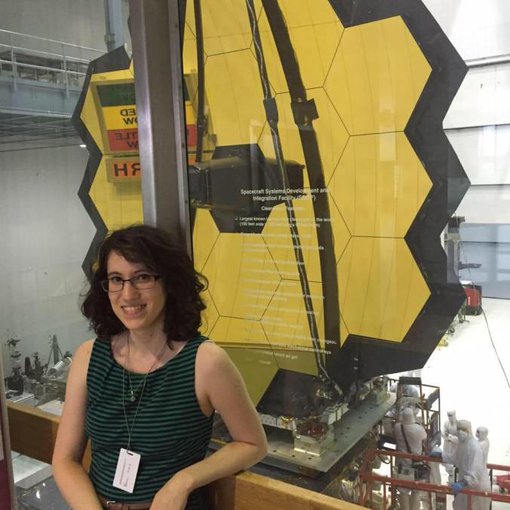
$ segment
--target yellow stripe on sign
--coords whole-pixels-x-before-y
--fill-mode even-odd
[[[90,88],[86,95],[86,96],[80,117],[85,126],[102,153],[105,153],[105,141],[102,135],[100,122],[97,115],[96,101],[95,103],[94,98]]]
[[[107,130],[117,130],[122,129],[137,128],[137,122],[136,105],[122,105],[124,106],[104,107],[102,109],[105,126]]]
[[[123,69],[115,71],[111,71],[104,73],[97,73],[92,75],[91,79],[91,83],[103,83],[107,82],[108,84],[123,83],[134,80],[134,77],[131,66],[130,69]]]
[[[196,118],[194,109],[192,103],[186,100],[185,105],[185,110],[186,124],[195,124],[196,122]]]

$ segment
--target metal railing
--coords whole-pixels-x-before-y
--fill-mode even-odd
[[[16,32],[0,29],[0,76],[9,77],[12,81],[13,85],[16,91],[20,80],[29,80],[51,84],[63,85],[67,95],[70,88],[80,89],[83,84],[89,62],[103,54],[104,51],[92,48],[50,39],[33,36]]]
[[[398,459],[409,459],[409,461],[419,461],[429,463],[441,463],[442,459],[388,450],[370,450],[366,455],[360,473],[360,482],[357,503],[362,506],[380,510],[388,510],[395,506],[398,491],[419,491],[428,502],[424,507],[431,509],[446,509],[446,497],[455,495],[449,486],[433,483],[426,479],[422,480],[415,480],[410,478],[395,476],[395,467]],[[510,483],[510,466],[487,464],[487,468],[490,475],[491,485],[495,481],[499,484],[500,488],[499,492],[474,490],[466,488],[460,492],[466,495],[467,501],[467,510],[473,510],[473,498],[486,498],[492,502],[506,503],[510,509],[510,497],[506,483]],[[377,473],[372,468],[376,459],[386,458],[389,472],[389,476]],[[376,502],[375,497],[381,498]]]

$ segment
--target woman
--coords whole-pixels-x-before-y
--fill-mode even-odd
[[[99,510],[103,508],[129,510],[200,510],[208,508],[202,487],[213,481],[247,468],[263,458],[267,448],[264,432],[238,371],[222,349],[199,334],[200,314],[205,307],[199,295],[204,286],[186,254],[172,244],[167,234],[159,229],[141,225],[115,231],[101,245],[90,288],[81,308],[98,337],[79,346],[68,378],[64,410],[57,436],[53,459],[54,475],[61,492],[74,510]],[[210,437],[214,410],[219,412],[233,441],[206,458],[205,454]],[[81,463],[87,439],[91,440],[92,463],[88,474]]]

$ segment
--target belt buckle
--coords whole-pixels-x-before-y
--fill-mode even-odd
[[[111,500],[107,500],[105,501],[106,503],[106,507],[107,509],[110,508],[118,502]]]

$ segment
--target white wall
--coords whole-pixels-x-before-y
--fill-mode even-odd
[[[466,60],[501,54],[510,54],[510,2],[503,0],[423,0],[423,2],[439,23],[454,45],[462,58]]]
[[[86,151],[75,145],[70,147],[43,149],[31,149],[0,153],[0,234],[2,240],[0,254],[0,341],[3,345],[9,336],[15,335],[22,339],[18,347],[25,357],[38,350],[45,363],[49,353],[49,336],[56,333],[62,350],[74,350],[79,343],[92,336],[79,311],[79,295],[86,279],[80,267],[93,237],[95,230],[77,195],[88,157]],[[6,361],[6,352],[3,346],[4,366]]]
[[[472,184],[470,189],[458,209],[458,214],[466,217],[466,222],[477,223],[510,223],[510,167],[509,163],[510,147],[510,63],[493,66],[470,69],[466,78],[444,122],[449,139],[457,153]]]
[[[466,129],[450,130],[447,134],[471,181],[471,186],[460,205],[457,212],[460,216],[464,216],[469,223],[497,224],[510,224],[510,124],[508,125],[491,125]]]
[[[444,123],[449,139],[457,153],[472,184],[457,211],[460,216],[465,216],[468,223],[510,223],[510,169],[508,156],[510,152],[510,57],[509,63],[471,68],[446,117]],[[423,0],[436,18],[461,56],[469,64],[474,59],[510,55],[510,2],[506,0],[449,0]]]
[[[105,36],[105,13],[104,0],[3,0],[1,4],[0,23],[0,29],[26,34],[92,48],[102,51],[106,51]],[[129,36],[127,28],[128,6],[127,0],[120,0],[122,4],[125,32],[124,36],[129,46]],[[50,47],[42,49],[51,50]]]
[[[465,217],[466,222],[461,230],[462,247],[460,260],[465,263],[480,263],[481,267],[461,271],[461,277],[482,285],[483,295],[501,298],[510,297],[510,284],[508,276],[510,241],[507,228],[510,224],[510,73],[510,2],[506,0],[449,0],[423,0],[469,67],[468,73],[444,121],[447,135],[471,181],[471,186],[457,210],[457,215]],[[477,65],[476,59],[497,59],[500,63],[482,66]],[[500,238],[487,241],[486,237],[493,232],[501,232]]]
[[[101,50],[105,50],[104,36],[105,32],[104,0],[3,0],[2,5],[0,23],[0,28],[3,29],[90,47]]]
[[[20,150],[0,152],[0,232],[1,238],[0,267],[0,341],[5,373],[9,374],[7,349],[4,344],[11,335],[22,339],[18,346],[24,357],[39,352],[44,363],[48,360],[50,336],[56,334],[62,351],[75,349],[82,341],[92,336],[79,310],[79,296],[86,280],[81,265],[91,243],[95,230],[89,217],[77,195],[85,171],[88,155],[77,143],[72,146],[58,148],[34,149],[28,145]],[[105,13],[104,0],[7,0],[2,2],[0,20],[1,29],[93,48],[105,53]],[[52,52],[56,46],[35,40],[36,48]],[[26,48],[34,48],[30,39],[15,42]],[[127,2],[123,0],[124,22],[127,17]],[[89,52],[75,55],[89,58]]]

